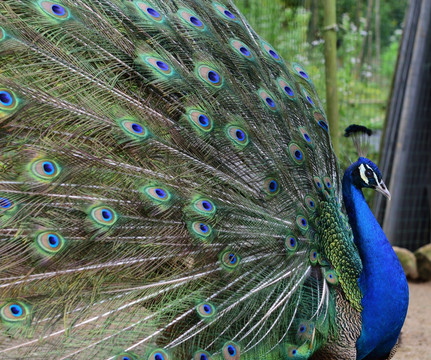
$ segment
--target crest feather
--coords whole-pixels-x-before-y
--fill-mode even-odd
[[[360,125],[352,124],[345,129],[344,137],[350,137],[355,147],[357,152],[360,157],[366,157],[369,149],[369,138],[372,134],[372,130],[364,126]]]

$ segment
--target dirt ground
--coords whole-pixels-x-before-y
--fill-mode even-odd
[[[409,282],[410,296],[410,302],[406,321],[401,334],[401,346],[392,360],[431,360],[431,282],[423,283],[417,283]]]

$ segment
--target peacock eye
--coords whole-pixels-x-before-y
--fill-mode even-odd
[[[368,168],[365,172],[365,175],[368,177],[372,177],[373,176],[373,172],[369,169]]]

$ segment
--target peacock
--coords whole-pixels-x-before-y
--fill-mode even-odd
[[[0,257],[0,359],[234,360],[245,359],[383,360],[392,358],[407,310],[408,288],[402,267],[364,198],[362,189],[371,188],[391,197],[378,168],[365,154],[368,129],[355,124],[345,131],[357,145],[359,157],[342,175],[330,141],[327,120],[312,80],[302,65],[285,61],[271,45],[256,34],[230,0],[3,0],[0,4]]]

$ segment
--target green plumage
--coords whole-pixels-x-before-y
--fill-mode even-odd
[[[361,295],[357,283],[362,264],[342,214],[338,164],[332,151],[323,110],[311,81],[302,66],[285,62],[268,43],[257,35],[229,1],[189,0],[158,1],[82,0],[56,2],[7,0],[0,3],[0,147],[1,262],[0,291],[1,320],[0,357],[6,359],[233,359],[307,359],[340,340],[340,316],[360,309]]]
[[[345,220],[343,221],[336,206],[330,202],[321,202],[321,210],[320,223],[318,227],[321,238],[321,244],[323,252],[327,255],[328,259],[334,268],[336,274],[339,278],[342,288],[346,297],[355,309],[361,311],[361,301],[362,295],[357,281],[362,271],[362,264],[351,234],[345,227],[349,225]]]

